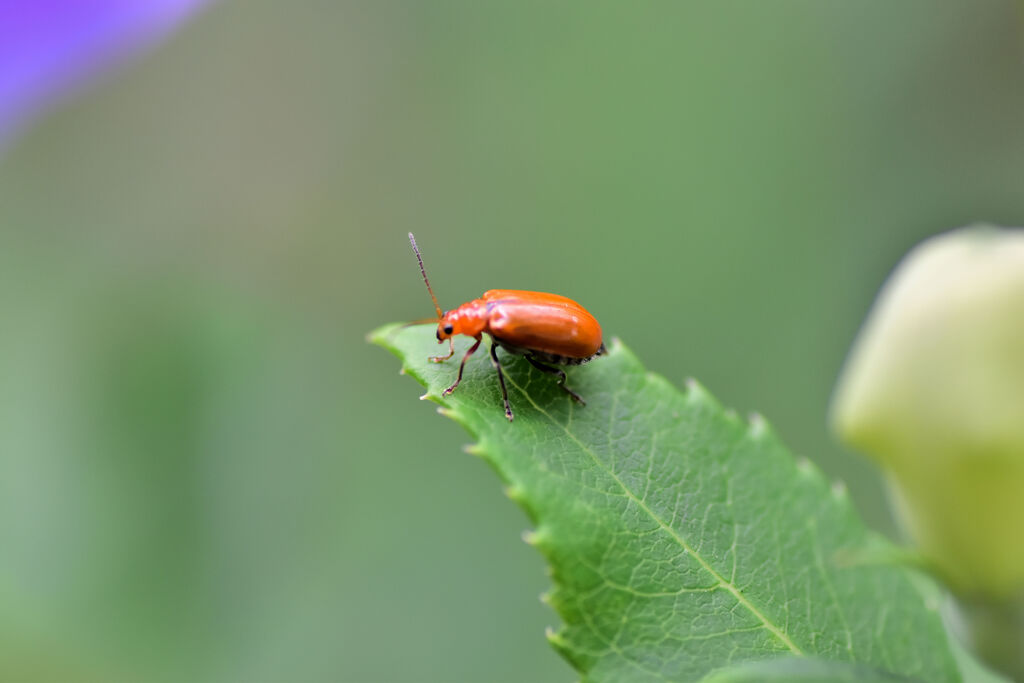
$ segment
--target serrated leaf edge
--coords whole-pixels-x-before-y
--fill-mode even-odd
[[[538,550],[547,562],[555,588],[547,601],[564,623],[570,622],[557,597],[559,579],[553,551],[548,543],[550,539],[544,528],[544,523],[526,494],[509,480],[483,438],[470,424],[467,418],[442,397],[429,391],[429,382],[412,367],[406,364],[404,356],[391,342],[390,338],[394,328],[385,327],[367,336],[370,341],[388,350],[402,362],[402,374],[411,376],[428,390],[421,398],[439,404],[437,412],[455,421],[476,440],[462,449],[484,459],[495,471],[505,486],[506,495],[524,510],[535,529],[524,534],[523,540]],[[642,501],[584,444],[533,400],[525,390],[507,376],[506,381],[529,401],[534,408],[563,430],[568,437],[617,483],[620,489],[708,573],[720,587],[729,592],[738,603],[747,610],[794,655],[806,656],[802,649],[780,628],[743,595],[739,588],[719,573],[702,557],[670,526],[661,519]],[[734,413],[730,415],[702,385],[692,378],[687,380],[685,391],[680,392],[679,388],[657,373],[645,371],[645,381],[660,384],[682,394],[688,403],[712,406],[736,422],[741,421]],[[564,627],[558,631],[548,630],[547,639],[556,650],[582,672],[587,671],[567,642],[560,635]],[[770,425],[763,417],[755,413],[748,422],[747,431],[751,439],[760,440],[773,435]],[[609,346],[608,355],[623,353],[642,367],[635,355],[617,338],[613,338]],[[824,478],[808,460],[807,474],[813,473]]]
[[[505,378],[511,387],[515,387],[538,412],[548,418],[551,423],[562,429],[568,439],[574,442],[580,450],[588,455],[594,464],[619,487],[625,496],[652,520],[708,573],[720,587],[730,593],[736,601],[758,619],[764,627],[797,656],[806,655],[782,630],[742,594],[738,587],[720,573],[704,558],[672,527],[662,519],[639,497],[584,443],[562,424],[556,420],[523,389],[510,378]],[[711,395],[697,382],[691,381],[688,386],[687,398],[694,402],[717,403]],[[750,434],[758,439],[768,431],[762,418],[759,425],[751,425]],[[653,378],[677,391],[666,379],[648,371],[645,376],[648,382]],[[630,353],[622,344],[615,340],[609,353]]]

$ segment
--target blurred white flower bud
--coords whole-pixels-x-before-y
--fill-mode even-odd
[[[838,383],[832,406],[832,422],[842,439],[876,459],[887,474],[899,516],[910,535],[958,593],[999,600],[1024,594],[1024,230],[979,227],[958,230],[929,239],[912,250],[889,278],[860,333]]]

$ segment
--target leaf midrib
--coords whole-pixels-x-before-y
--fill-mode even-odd
[[[677,531],[654,512],[603,462],[597,456],[590,448],[573,434],[567,427],[556,420],[530,397],[528,393],[506,374],[506,381],[511,385],[539,412],[560,429],[584,452],[588,455],[596,466],[607,474],[621,489],[626,496],[631,500],[680,546],[686,552],[695,559],[704,570],[723,588],[733,595],[734,599],[760,621],[763,627],[771,633],[792,652],[799,656],[805,656],[803,650],[793,642],[783,630],[772,621],[741,593],[738,587],[719,573],[679,535]]]

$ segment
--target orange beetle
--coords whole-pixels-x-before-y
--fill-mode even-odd
[[[578,303],[561,295],[521,290],[489,290],[480,298],[464,303],[454,310],[442,311],[432,290],[413,234],[409,232],[409,238],[437,313],[437,343],[449,340],[450,351],[447,356],[429,358],[434,362],[442,362],[454,356],[453,336],[460,334],[472,337],[476,340],[463,357],[455,382],[442,393],[446,396],[451,394],[461,382],[465,363],[479,347],[484,333],[491,337],[490,357],[497,372],[507,419],[513,419],[501,366],[496,353],[498,345],[513,354],[522,355],[535,367],[544,372],[558,376],[557,385],[581,405],[585,405],[583,399],[565,385],[566,375],[564,371],[546,364],[579,365],[605,353],[601,328],[596,319]],[[434,322],[430,319],[416,322]]]

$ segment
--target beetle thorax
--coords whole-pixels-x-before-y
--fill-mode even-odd
[[[487,317],[486,302],[477,299],[465,303],[453,310],[446,312],[442,317],[439,326],[442,330],[448,325],[452,327],[451,336],[460,334],[475,337],[481,334],[487,325]]]

